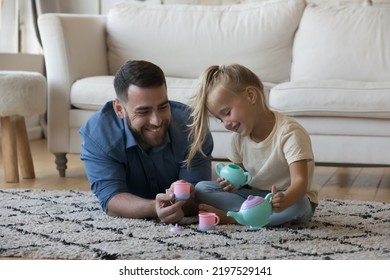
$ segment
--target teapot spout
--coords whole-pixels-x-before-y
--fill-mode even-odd
[[[228,211],[226,215],[229,216],[233,217],[239,224],[244,225],[245,225],[245,221],[243,217],[242,213],[232,211]]]

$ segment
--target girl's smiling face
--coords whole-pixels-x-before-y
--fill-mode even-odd
[[[211,114],[221,121],[226,129],[237,133],[243,136],[249,136],[254,128],[255,123],[254,110],[255,106],[253,106],[256,98],[246,90],[240,93],[234,93],[222,86],[218,86],[209,93],[207,100],[207,108]]]

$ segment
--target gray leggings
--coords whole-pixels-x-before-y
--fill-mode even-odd
[[[195,185],[195,198],[198,204],[204,203],[225,211],[238,211],[243,203],[249,195],[265,197],[270,191],[263,191],[248,187],[242,188],[233,193],[223,191],[218,182],[214,181],[201,181]],[[271,214],[270,221],[267,226],[276,226],[291,222],[295,224],[301,224],[310,220],[314,213],[316,205],[311,203],[305,195],[302,199],[295,204],[281,212]]]

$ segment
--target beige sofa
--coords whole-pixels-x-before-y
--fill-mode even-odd
[[[302,0],[264,0],[257,3],[233,5],[204,6],[198,5],[147,5],[140,3],[125,3],[114,6],[106,16],[46,14],[40,17],[38,22],[44,50],[49,90],[48,111],[48,136],[49,150],[56,155],[57,170],[65,177],[66,153],[79,153],[81,142],[79,128],[92,114],[115,95],[112,83],[115,72],[127,59],[142,59],[149,60],[161,66],[167,77],[169,98],[186,103],[193,93],[199,76],[203,69],[212,64],[241,63],[253,70],[265,83],[270,106],[294,117],[305,126],[311,136],[317,163],[335,165],[390,165],[390,31],[390,5],[352,5],[308,4]],[[215,144],[213,155],[216,159],[225,159],[231,134],[213,119],[209,119]]]

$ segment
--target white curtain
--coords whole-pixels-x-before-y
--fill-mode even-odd
[[[39,34],[37,34],[36,21],[35,15],[38,16],[43,13],[69,13],[92,14],[101,14],[101,0],[14,0],[0,0],[0,53],[19,53],[42,54],[43,52],[39,42]]]
[[[0,52],[4,52],[17,53],[19,49],[18,30],[18,0],[0,0]]]
[[[42,50],[40,45],[36,28],[35,14],[38,16],[44,13],[67,13],[90,14],[107,14],[110,8],[116,3],[122,1],[147,1],[151,3],[162,3],[163,0],[0,0],[0,53],[16,53],[21,52],[25,53],[42,54]]]
[[[32,8],[32,2],[29,0],[0,0],[0,53],[22,53],[41,54],[42,50],[36,33],[34,16]]]

